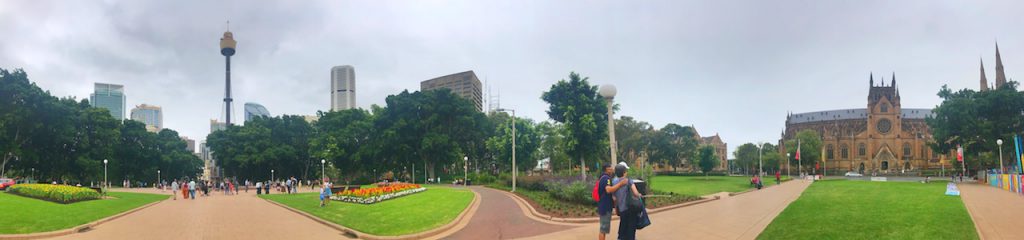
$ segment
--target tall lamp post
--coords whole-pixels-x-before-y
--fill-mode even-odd
[[[768,143],[762,143],[758,145],[759,153],[759,171],[757,174],[758,176],[762,175],[763,171],[763,167],[762,152],[764,145]]]
[[[608,128],[610,148],[611,159],[610,166],[614,166],[617,161],[617,144],[615,140],[614,122],[613,113],[613,101],[617,91],[614,85],[607,84],[600,86],[599,92],[600,94],[606,100],[608,121]],[[581,168],[582,171],[582,165]]]
[[[1001,148],[1002,143],[1003,145],[1003,140],[1001,139],[997,139],[996,143],[997,143],[999,150],[1000,172],[999,170],[999,172],[1001,175],[1004,171],[1003,158],[1003,154]]]
[[[326,181],[325,178],[326,180],[325,173],[325,164],[326,160],[325,159],[321,159],[322,169],[322,176],[321,181]]]
[[[517,174],[518,170],[516,166],[516,128],[515,121],[516,119],[515,114],[515,110],[509,109],[499,108],[498,111],[506,111],[511,112],[512,116],[511,122],[512,134],[512,175],[513,179],[512,184],[512,192],[516,192],[516,182]],[[479,168],[479,164],[475,167]]]
[[[274,171],[276,171],[272,169],[271,171],[272,175],[271,180],[273,183],[274,179]]]
[[[463,182],[464,186],[468,186],[467,182],[468,174],[468,156],[465,156],[464,159],[464,177]]]
[[[106,193],[106,188],[109,188],[109,185],[107,177],[107,168],[108,160],[106,159],[103,160],[104,166],[104,180],[103,184],[104,189],[104,193]]]
[[[156,184],[157,186],[161,186],[160,175],[161,171],[159,169],[157,170],[158,176]],[[162,186],[161,188],[160,187],[161,191],[163,190]]]
[[[786,163],[787,176],[790,176],[791,178],[791,173],[789,164],[790,162],[790,153],[787,152],[786,155],[787,158]]]

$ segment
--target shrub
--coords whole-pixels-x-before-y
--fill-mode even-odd
[[[17,184],[8,188],[8,192],[11,193],[23,196],[61,203],[69,203],[81,201],[99,199],[101,195],[97,192],[88,188],[63,185],[39,184]]]
[[[498,179],[497,177],[489,174],[484,173],[474,174],[469,174],[469,178],[475,186],[476,185],[485,185],[493,183]]]
[[[559,200],[582,204],[594,204],[591,194],[593,187],[592,183],[586,183],[581,181],[577,181],[569,184],[564,184],[557,182],[550,182],[545,185],[552,197]]]

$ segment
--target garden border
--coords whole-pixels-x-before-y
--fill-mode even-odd
[[[49,238],[69,235],[82,232],[87,231],[99,225],[116,219],[166,201],[166,199],[154,202],[123,212],[91,222],[70,228],[55,231],[35,233],[15,234],[0,234],[0,240],[16,240]],[[171,196],[167,196],[168,200]]]
[[[260,198],[266,201],[306,217],[319,223],[339,231],[347,235],[353,236],[360,239],[381,240],[394,240],[417,239],[423,239],[433,237],[452,229],[457,226],[460,228],[465,227],[469,220],[476,211],[479,205],[480,197],[478,193],[467,188],[467,190],[474,194],[473,201],[452,221],[440,227],[417,233],[395,236],[381,236],[365,233],[322,219],[313,215],[277,202],[264,198]]]
[[[579,226],[582,224],[591,223],[595,223],[599,221],[599,217],[575,218],[564,218],[554,217],[541,213],[538,211],[524,199],[513,193],[499,189],[495,189],[513,198],[520,207],[526,216],[538,221],[555,224]],[[655,209],[648,210],[648,214],[652,214],[660,212],[708,202],[721,199],[716,195],[714,198],[705,198],[698,200],[671,205]],[[612,216],[612,219],[618,219],[618,216]]]

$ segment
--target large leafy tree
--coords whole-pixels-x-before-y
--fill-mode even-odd
[[[315,126],[317,135],[311,141],[316,156],[329,161],[344,174],[340,178],[350,181],[371,170],[381,167],[373,158],[377,154],[375,150],[377,146],[374,142],[374,130],[373,126],[374,116],[364,109],[350,109],[341,111],[319,112],[320,117]]]
[[[756,169],[756,166],[758,158],[758,146],[752,143],[746,143],[737,147],[733,154],[735,157],[737,167],[741,168],[745,173],[749,174],[753,174],[752,169]]]
[[[623,116],[615,122],[616,140],[618,148],[618,158],[629,163],[633,163],[649,158],[649,151],[655,138],[654,135],[656,132],[650,124],[646,122],[637,120],[632,117],[627,116]]]
[[[925,119],[933,135],[933,141],[930,145],[934,152],[951,152],[959,145],[964,147],[965,151],[966,164],[972,168],[989,168],[998,166],[997,157],[982,157],[997,154],[981,154],[997,152],[999,146],[995,143],[998,138],[1009,142],[1014,135],[1024,134],[1024,93],[1017,91],[1018,83],[1011,81],[997,89],[980,92],[968,89],[953,91],[944,85],[937,94],[944,101],[933,110],[934,116]],[[960,164],[954,164],[958,169]],[[1011,148],[1004,148],[1005,151]]]
[[[164,169],[164,161],[167,167],[194,164],[197,158],[186,151],[161,151],[163,146],[185,143],[179,138],[158,138],[157,134],[145,131],[141,123],[113,118],[106,109],[92,107],[87,100],[78,101],[72,98],[56,98],[29,81],[26,73],[21,70],[11,71],[0,69],[0,153],[10,174],[22,177],[32,174],[36,179],[69,183],[98,184],[103,180],[103,159],[109,160],[108,171],[109,180],[116,181],[127,179],[134,181],[156,182],[156,169]],[[177,175],[162,175],[168,177]]]
[[[220,167],[224,169],[224,176],[259,180],[273,177],[281,179],[294,176],[305,176],[314,159],[309,153],[309,142],[313,132],[313,127],[300,116],[284,115],[286,116],[256,118],[248,122],[243,126],[230,126],[224,130],[216,131],[207,136],[207,143]],[[275,170],[272,175],[270,170]]]
[[[541,139],[536,129],[536,125],[532,120],[518,117],[515,120],[515,129],[516,167],[520,172],[527,171],[537,166],[536,162],[541,141]],[[495,127],[493,134],[486,142],[487,149],[491,152],[495,160],[492,164],[502,170],[511,169],[512,149],[512,119],[504,113],[494,113],[491,118],[499,121],[492,122]],[[504,117],[494,117],[494,116],[506,115]]]
[[[795,139],[786,140],[785,142],[787,151],[792,157],[790,157],[791,165],[803,164],[803,169],[811,169],[807,167],[813,167],[815,163],[821,160],[822,144],[822,140],[817,131],[809,129],[805,129],[797,132]],[[795,159],[797,148],[799,144],[801,160]]]
[[[606,101],[597,93],[598,87],[594,85],[590,85],[587,77],[582,77],[577,73],[571,71],[568,80],[563,79],[556,83],[547,91],[542,94],[541,99],[549,104],[548,115],[552,120],[564,124],[566,129],[566,135],[565,150],[568,155],[579,160],[581,178],[586,179],[586,159],[598,159],[607,147],[607,110]]]

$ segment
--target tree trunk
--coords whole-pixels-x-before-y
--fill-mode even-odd
[[[585,161],[583,157],[581,155],[580,158],[580,163],[581,177],[582,181],[586,182],[585,165]]]

